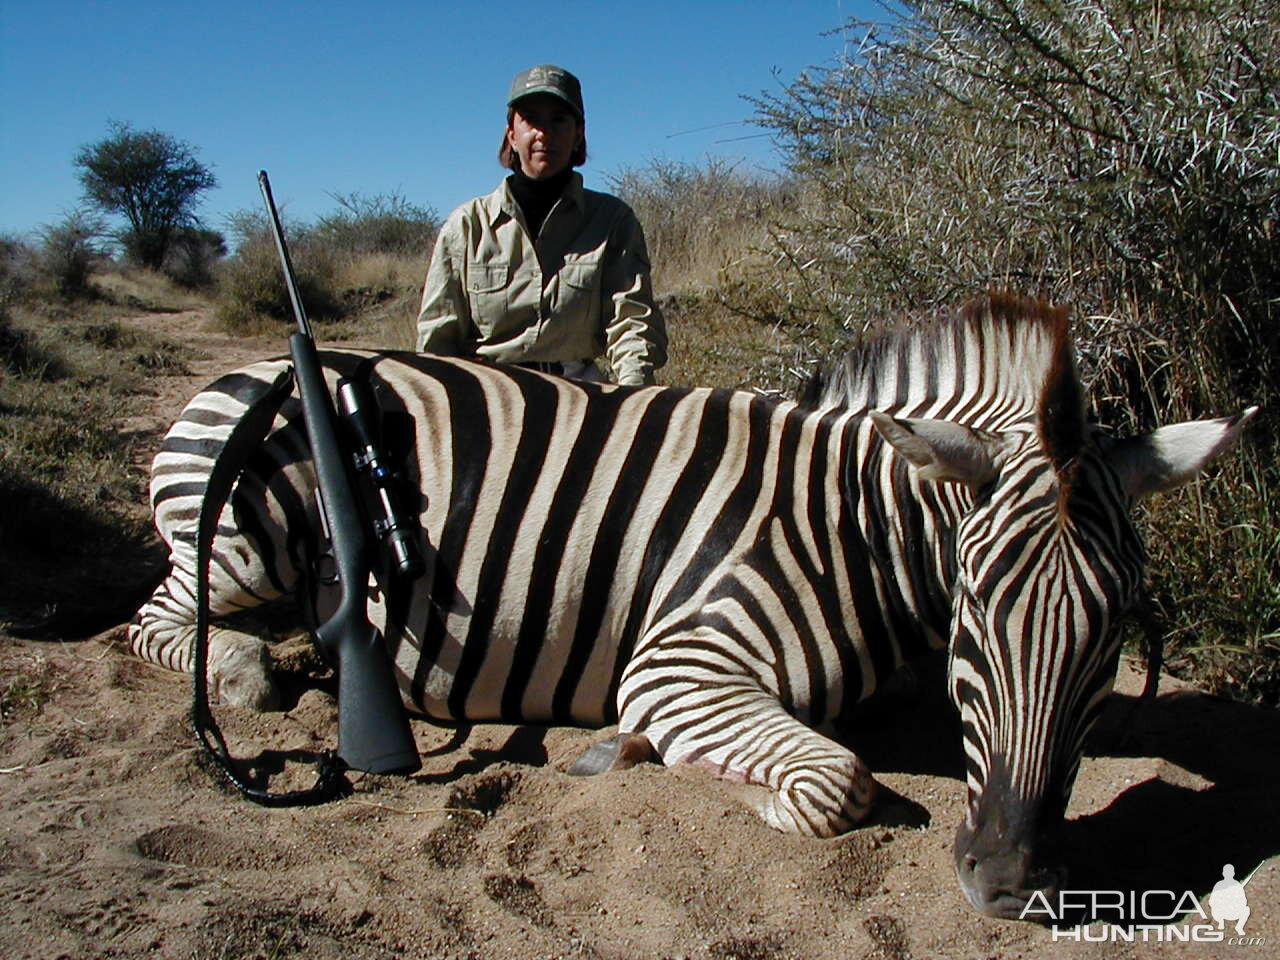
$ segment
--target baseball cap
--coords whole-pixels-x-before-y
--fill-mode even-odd
[[[571,106],[581,119],[586,119],[579,80],[571,73],[555,65],[545,64],[535,66],[516,75],[512,82],[506,105],[511,106],[524,97],[540,93],[550,94],[561,99]]]

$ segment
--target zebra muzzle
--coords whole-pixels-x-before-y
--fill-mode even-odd
[[[1022,920],[1029,902],[1038,894],[1052,901],[1066,880],[1066,869],[1059,854],[1058,833],[1061,827],[1063,806],[1042,795],[1027,798],[1013,788],[1004,759],[992,758],[987,781],[978,795],[970,797],[970,814],[958,829],[953,853],[957,877],[970,903],[984,915]]]
[[[965,894],[974,908],[985,915],[1010,919],[1021,919],[1037,893],[1048,902],[1054,902],[1066,879],[1066,868],[1049,866],[1039,861],[1035,852],[1024,847],[983,856],[970,852],[961,852],[958,845],[955,862],[958,879]]]

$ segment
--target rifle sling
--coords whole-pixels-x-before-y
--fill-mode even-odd
[[[344,775],[344,766],[333,751],[321,751],[317,761],[317,781],[311,788],[292,792],[275,793],[252,786],[237,773],[228,748],[209,705],[207,676],[209,621],[209,573],[213,541],[221,514],[249,458],[266,437],[282,404],[292,391],[292,369],[285,367],[263,396],[251,403],[245,414],[234,426],[212,467],[200,513],[197,538],[196,634],[194,644],[194,673],[191,721],[197,739],[217,768],[247,799],[265,806],[277,807],[317,805],[351,793],[351,785]]]

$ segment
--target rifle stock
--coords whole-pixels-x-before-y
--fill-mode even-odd
[[[389,656],[381,634],[367,616],[367,594],[370,564],[368,525],[351,479],[349,463],[339,444],[335,409],[324,376],[310,326],[300,299],[266,171],[258,175],[299,330],[290,336],[289,345],[335,564],[340,594],[337,610],[313,634],[319,647],[337,665],[339,686],[338,756],[349,768],[376,773],[406,773],[419,769],[421,764]]]

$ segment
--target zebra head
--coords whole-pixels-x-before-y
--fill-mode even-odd
[[[1088,423],[1069,344],[1065,312],[1017,303],[1018,323],[994,324],[987,304],[984,325],[970,326],[970,334],[1041,340],[1038,351],[1015,350],[1024,368],[1005,372],[1004,381],[1040,382],[1022,415],[1014,402],[982,402],[968,421],[871,413],[877,432],[908,463],[913,485],[953,504],[955,522],[950,572],[949,687],[961,717],[967,777],[967,811],[957,835],[953,860],[964,892],[979,912],[1016,919],[1036,892],[1052,898],[1065,878],[1054,850],[1081,757],[1084,739],[1115,679],[1120,646],[1118,623],[1136,602],[1142,578],[1143,550],[1129,515],[1136,498],[1192,480],[1211,458],[1230,445],[1254,409],[1237,418],[1167,426],[1148,435],[1118,441]]]

